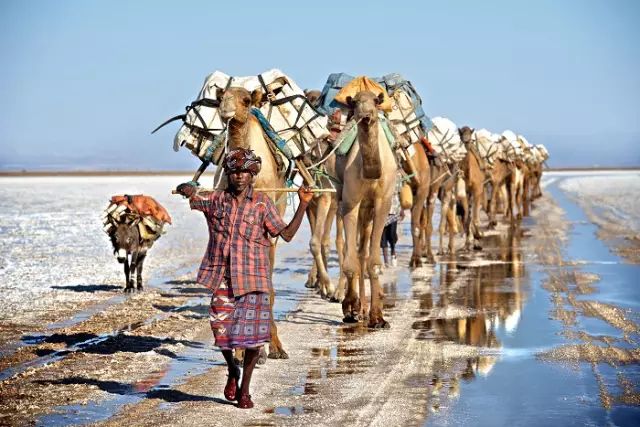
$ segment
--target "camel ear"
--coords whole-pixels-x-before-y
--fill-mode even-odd
[[[350,108],[355,108],[355,103],[352,97],[351,96],[347,96],[346,99],[346,103],[349,107]]]
[[[221,88],[217,88],[216,91],[216,99],[220,101],[222,101],[225,91],[225,90]]]
[[[384,101],[384,93],[380,92],[377,97],[376,100],[376,105],[381,105]]]
[[[251,97],[251,104],[254,106],[259,107],[262,102],[263,94],[262,90],[260,89],[256,89],[252,92]]]

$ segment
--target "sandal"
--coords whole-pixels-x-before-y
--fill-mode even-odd
[[[224,389],[224,395],[227,400],[232,401],[236,400],[237,397],[238,385],[240,378],[240,369],[236,367],[236,374],[234,375],[229,374],[228,377],[227,383]]]
[[[251,399],[251,395],[246,394],[242,394],[239,399],[238,402],[238,408],[245,409],[250,409],[254,407],[254,404]]]

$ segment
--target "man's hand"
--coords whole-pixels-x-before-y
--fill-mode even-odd
[[[196,191],[196,187],[193,183],[189,182],[187,183],[183,183],[177,186],[176,191],[180,194],[187,198],[189,198],[194,195]]]
[[[313,197],[313,193],[309,187],[305,185],[301,185],[298,189],[297,193],[301,202],[308,203],[310,202]]]

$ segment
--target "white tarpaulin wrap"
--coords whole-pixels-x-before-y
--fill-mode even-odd
[[[401,89],[397,89],[391,98],[392,106],[392,110],[387,115],[388,118],[398,135],[405,137],[409,143],[417,143],[423,135],[420,121],[417,116],[415,110],[412,100],[408,94]]]
[[[259,76],[237,77],[231,77],[220,71],[216,71],[207,77],[199,94],[197,100],[216,100],[217,89],[225,89],[229,87],[243,87],[251,92],[259,88],[266,93],[268,101],[263,103],[259,108],[279,136],[287,142],[287,146],[296,156],[305,151],[316,139],[328,136],[327,123],[327,117],[319,114],[307,103],[303,92],[292,79],[277,69],[272,69],[260,75],[264,84],[260,80]],[[193,108],[187,113],[184,122],[174,138],[174,150],[178,150],[180,146],[185,146],[201,159],[213,141],[213,135],[218,135],[223,132],[224,128],[217,106],[204,103]],[[272,102],[294,96],[291,100],[278,105],[272,105]],[[206,128],[207,132],[201,131]]]
[[[431,144],[438,155],[443,157],[447,161],[459,161],[463,159],[466,154],[466,150],[460,138],[457,126],[449,119],[442,117],[436,117],[432,119],[433,125],[432,129],[428,133],[428,139]]]
[[[549,153],[545,146],[542,144],[537,144],[536,147],[541,154],[544,161],[546,161],[549,157]]]
[[[523,135],[517,135],[517,139],[521,149],[524,160],[528,162],[535,161],[535,159],[532,150],[533,147]]]
[[[488,161],[489,165],[491,165],[498,159],[499,159],[502,152],[502,146],[500,143],[501,136],[484,129],[480,129],[475,131],[472,138],[475,142],[475,144],[481,156]]]
[[[505,130],[502,134],[503,140],[502,140],[504,152],[507,159],[513,161],[522,158],[522,150],[518,141],[517,136],[513,131],[509,130]]]

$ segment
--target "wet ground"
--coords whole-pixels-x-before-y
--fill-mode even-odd
[[[291,359],[268,361],[256,371],[253,393],[257,408],[241,412],[223,399],[222,390],[226,378],[221,356],[212,346],[206,319],[207,294],[191,282],[194,267],[185,258],[179,271],[156,268],[149,275],[150,289],[141,295],[122,296],[109,281],[83,290],[83,295],[106,294],[97,304],[86,303],[75,314],[35,328],[26,320],[17,340],[10,340],[19,328],[3,319],[3,328],[10,330],[0,358],[0,424],[71,425],[93,423],[119,425],[384,425],[637,425],[640,419],[638,326],[640,313],[639,266],[621,259],[609,242],[598,239],[599,228],[591,222],[572,191],[564,192],[563,182],[578,175],[546,175],[545,197],[536,202],[531,216],[514,229],[504,225],[485,236],[483,252],[441,257],[437,265],[410,270],[406,267],[410,253],[408,225],[404,224],[399,249],[399,267],[384,270],[385,314],[392,329],[376,331],[341,323],[341,306],[323,301],[303,286],[310,262],[307,252],[308,231],[303,228],[293,242],[279,247],[274,280],[279,293],[276,307],[279,331]],[[185,233],[177,246],[186,247],[200,237]],[[331,259],[330,275],[337,278],[335,252]],[[55,285],[62,289],[70,283],[61,281]],[[161,178],[154,188],[168,185]]]

